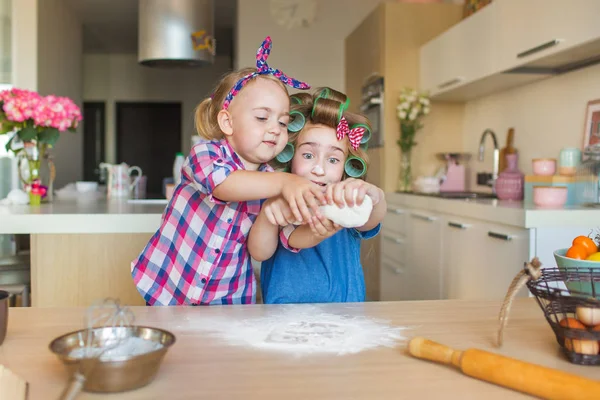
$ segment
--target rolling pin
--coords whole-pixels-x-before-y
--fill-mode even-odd
[[[415,357],[458,367],[465,374],[472,377],[542,398],[567,400],[572,399],[600,399],[600,382],[588,379],[564,372],[477,349],[468,349],[464,351],[459,351],[438,343],[419,337],[415,337],[409,343],[408,348],[411,355]]]

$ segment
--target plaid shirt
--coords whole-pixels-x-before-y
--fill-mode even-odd
[[[138,290],[149,305],[194,305],[255,303],[256,283],[246,242],[249,231],[260,210],[261,200],[242,202],[223,202],[212,196],[212,191],[234,171],[244,169],[242,162],[226,140],[216,141],[203,141],[193,147],[182,168],[182,181],[177,187],[163,214],[160,228],[152,237],[137,259],[131,263],[132,275]],[[258,171],[274,171],[270,166],[263,164]]]

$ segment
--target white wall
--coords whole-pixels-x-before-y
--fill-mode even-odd
[[[256,50],[266,36],[270,35],[273,41],[273,48],[267,63],[298,79],[306,81],[314,87],[329,86],[338,90],[344,90],[344,40],[373,9],[384,0],[318,0],[317,20],[309,27],[289,30],[276,24],[269,11],[270,0],[239,0],[237,13],[238,27],[236,34],[237,41],[236,56],[236,67],[254,66]]]
[[[585,112],[588,100],[600,99],[600,64],[591,67],[536,82],[526,86],[517,88],[468,102],[465,109],[463,144],[466,150],[474,155],[470,165],[474,175],[476,170],[491,172],[492,161],[491,142],[486,143],[486,156],[483,163],[479,163],[477,159],[478,146],[481,134],[487,128],[491,128],[498,136],[500,148],[505,146],[508,128],[515,127],[515,146],[519,152],[519,166],[525,174],[532,174],[531,159],[543,157],[557,158],[562,147],[578,147],[582,149]],[[478,190],[484,188],[477,186]]]
[[[193,119],[194,110],[198,103],[209,95],[215,83],[229,69],[230,61],[229,57],[217,57],[215,64],[210,67],[199,69],[168,69],[152,68],[139,65],[137,59],[137,54],[85,54],[83,58],[83,96],[85,101],[99,101],[106,102],[106,162],[119,162],[128,160],[116,160],[116,141],[115,134],[116,117],[115,102],[122,101],[138,101],[142,102],[163,101],[181,102],[183,118],[182,125],[182,151],[188,153],[191,146],[191,136],[195,134]]]
[[[69,97],[78,105],[82,106],[83,93],[82,64],[82,25],[77,16],[63,0],[45,0],[38,1],[37,46],[37,89],[40,94],[45,95],[51,94]],[[53,151],[56,168],[56,176],[55,187],[59,188],[70,182],[83,179],[83,131],[80,125],[76,133],[66,132],[62,134]],[[32,26],[23,26],[23,30]]]

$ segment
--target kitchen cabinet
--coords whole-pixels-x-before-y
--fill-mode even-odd
[[[490,4],[420,47],[421,88],[431,90],[432,100],[449,101],[465,101],[502,90],[522,85],[587,65],[600,57],[600,26],[597,22],[597,17],[600,13],[600,0],[580,0],[571,2],[562,0],[496,0]]]
[[[448,299],[477,300],[497,300],[503,298],[514,276],[522,269],[524,261],[528,260],[529,254],[529,230],[522,228],[453,216],[445,216],[442,225],[443,257],[443,298]],[[521,291],[518,295],[524,295],[525,291]]]
[[[600,26],[597,21],[597,17],[600,13],[600,3],[596,0],[579,0],[570,2],[562,0],[502,0],[497,2],[497,6],[495,10],[498,20],[502,23],[499,28],[505,27],[501,31],[496,42],[500,61],[499,67],[505,70],[525,65],[529,67],[554,68],[569,64],[581,57],[586,58],[585,52],[595,50],[583,48],[573,52],[577,47],[599,41],[600,37]],[[535,29],[532,29],[532,21],[535,21]],[[600,44],[595,44],[596,49],[600,49]],[[510,29],[505,28],[510,25]]]
[[[432,300],[441,299],[441,276],[442,272],[441,257],[441,246],[442,240],[441,233],[441,219],[439,215],[427,211],[417,210],[410,210],[408,214],[407,227],[409,234],[407,237],[407,277],[410,281],[414,300]]]
[[[552,267],[556,265],[553,253],[558,249],[567,248],[575,236],[588,234],[598,217],[597,211],[590,208],[549,209],[525,207],[520,203],[483,200],[453,200],[423,195],[387,193],[388,210],[383,222],[384,232],[390,233],[391,241],[383,249],[383,255],[389,262],[379,265],[382,272],[381,286],[387,285],[385,295],[387,299],[400,300],[415,300],[430,297],[429,286],[440,284],[440,299],[482,300],[502,300],[514,276],[522,270],[524,263],[537,256],[543,266]],[[422,243],[425,239],[431,246],[428,254]],[[527,296],[527,289],[522,289],[517,296]],[[433,220],[429,221],[415,219],[415,215]],[[441,275],[432,274],[439,265]],[[384,280],[393,278],[395,283],[389,284]],[[428,231],[425,227],[436,227]],[[422,280],[426,276],[427,284]]]
[[[523,269],[524,263],[529,260],[530,229],[505,225],[482,222],[476,230],[477,236],[477,241],[472,247],[482,250],[475,259],[477,273],[473,271],[477,279],[477,287],[473,299],[497,300],[503,298],[516,274]],[[518,294],[521,296],[526,295],[527,291],[523,290]]]
[[[405,300],[430,300],[442,298],[441,287],[442,283],[441,276],[441,221],[439,216],[430,212],[414,209],[409,210],[391,203],[388,207],[381,234],[382,246],[381,279],[380,283],[381,289],[380,300],[386,301]]]
[[[495,42],[496,28],[496,14],[494,13],[495,3],[491,3],[479,11],[476,18],[468,18],[459,24],[455,25],[437,38],[423,46],[420,52],[420,88],[429,91],[432,96],[442,93],[462,84],[479,79],[494,72],[496,65],[496,49],[489,44]]]
[[[472,272],[477,269],[477,256],[483,256],[485,251],[474,246],[479,236],[476,230],[478,222],[461,217],[447,216],[442,223],[443,248],[442,253],[443,266],[442,273],[443,280],[442,289],[442,298],[447,299],[459,299],[465,297],[475,297],[475,289],[476,279],[472,276]],[[474,252],[479,252],[483,254],[475,255]]]
[[[408,231],[408,227],[406,223],[407,214],[404,208],[397,205],[388,203],[387,212],[383,222],[382,230],[380,235],[381,241],[381,262],[378,266],[380,267],[380,281],[377,285],[380,289],[379,300],[386,301],[408,300],[413,297],[409,283],[410,279],[407,273],[407,245],[406,240]]]
[[[382,231],[381,300],[422,300],[445,299],[480,300],[502,300],[513,278],[523,268],[523,263],[529,259],[530,230],[524,228],[436,212],[394,204],[388,207]],[[518,296],[526,296],[526,291],[522,290]]]

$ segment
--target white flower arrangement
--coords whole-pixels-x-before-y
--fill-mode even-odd
[[[418,93],[415,89],[405,88],[401,90],[399,97],[399,102],[397,106],[397,113],[400,123],[401,132],[398,144],[403,151],[409,151],[415,145],[414,136],[418,130],[422,127],[421,119],[429,114],[430,110],[430,101],[427,93]]]
[[[406,88],[401,91],[399,98],[399,103],[397,107],[398,116],[401,123],[413,123],[420,118],[429,114],[430,110],[430,101],[426,93],[418,93],[415,89]]]

